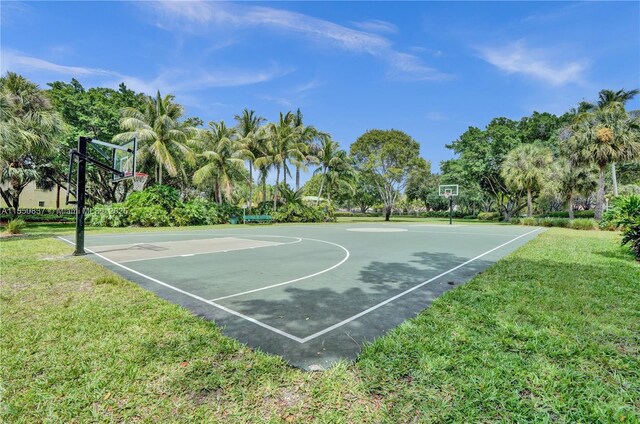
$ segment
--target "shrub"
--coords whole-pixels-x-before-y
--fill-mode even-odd
[[[521,218],[521,224],[527,226],[534,226],[538,225],[537,223],[537,219],[532,217]]]
[[[640,261],[640,224],[632,226],[625,230],[621,244],[624,246],[625,245],[629,244],[631,250],[635,257],[637,261]]]
[[[463,219],[477,219],[477,215],[472,214],[470,215],[466,215],[461,218]]]
[[[217,222],[211,222],[212,224],[221,223],[229,223],[231,216],[242,217],[243,212],[242,208],[237,207],[231,204],[227,203],[217,204],[219,203],[210,202],[209,212],[210,216],[210,219],[213,219]]]
[[[597,222],[593,219],[575,219],[570,221],[569,229],[570,228],[578,230],[592,230],[597,228]]]
[[[517,217],[513,218],[511,218],[510,223],[514,225],[520,225],[521,223],[521,219]]]
[[[611,227],[626,228],[635,224],[640,218],[640,195],[631,194],[629,195],[618,196],[613,199],[609,208],[603,215],[603,218],[599,225],[603,228]]]
[[[539,217],[562,218],[569,218],[569,213],[566,211],[560,211],[556,212],[549,212],[539,215]],[[574,218],[594,218],[594,210],[580,210],[578,211],[574,211]]]
[[[6,231],[10,234],[21,234],[22,231],[26,225],[25,221],[22,219],[18,218],[8,222],[6,229]]]
[[[168,225],[170,221],[168,213],[159,205],[153,205],[153,206],[133,208],[129,212],[129,220],[130,224],[144,226],[146,227],[153,226],[159,227]]]
[[[128,208],[123,204],[114,204],[110,205],[97,205],[91,209],[91,210],[87,215],[87,222],[91,225],[98,226],[119,227],[123,227],[129,225],[129,215]]]
[[[537,225],[547,227],[560,227],[565,228],[570,226],[571,221],[566,218],[536,218]]]
[[[173,187],[162,185],[155,185],[139,192],[134,192],[129,195],[125,203],[128,208],[135,209],[145,207],[159,206],[168,213],[178,206],[179,202],[179,192]]]
[[[300,204],[287,204],[280,207],[273,215],[273,220],[276,222],[322,222],[322,216],[319,210],[317,209]]]
[[[630,195],[618,196],[612,202],[610,209],[606,212],[600,225],[603,226],[607,225],[616,227],[624,230],[622,242],[622,246],[629,244],[632,252],[638,261],[640,261],[640,195],[634,194],[628,194]]]
[[[477,218],[480,220],[487,221],[491,221],[499,219],[499,213],[495,212],[482,212],[477,215]]]
[[[180,203],[176,208],[172,210],[170,216],[171,224],[176,226],[195,225],[205,225],[218,223],[217,215],[216,212],[210,213],[211,207],[211,203],[201,198],[197,198],[185,203]],[[210,218],[215,217],[214,220]]]

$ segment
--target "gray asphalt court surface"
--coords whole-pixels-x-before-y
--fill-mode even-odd
[[[124,234],[87,235],[85,242],[90,258],[163,298],[190,309],[194,314],[213,320],[222,327],[224,333],[254,348],[281,356],[293,365],[306,369],[324,369],[340,359],[354,359],[365,343],[370,342],[426,308],[439,296],[465,282],[504,256],[536,237],[541,228],[489,225],[454,226],[414,223],[366,223],[289,226],[267,225],[240,226],[236,228],[158,232],[135,232]],[[72,245],[73,236],[61,238]]]

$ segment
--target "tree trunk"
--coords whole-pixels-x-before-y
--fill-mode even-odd
[[[321,184],[320,189],[318,195],[318,199],[316,201],[316,206],[318,206],[320,201],[320,198],[323,190],[324,180],[324,174],[322,174]]]
[[[616,164],[615,162],[611,164],[612,179],[613,193],[614,196],[618,196],[617,173],[616,175]]]
[[[596,198],[596,202],[594,212],[594,218],[597,220],[601,220],[603,212],[604,204],[605,186],[604,188],[605,176],[605,166],[600,166],[599,171],[598,185]]]
[[[574,219],[573,200],[573,196],[571,195],[569,195],[568,200],[568,207],[569,219]]]
[[[278,188],[280,172],[280,168],[278,165],[276,168],[276,183],[274,188],[273,199],[273,207],[274,213],[277,209],[277,206],[276,201],[277,203]]]
[[[262,201],[265,205],[266,206],[267,199],[266,198],[266,177],[264,177],[262,183]]]
[[[56,203],[56,209],[59,209],[60,207],[60,193],[61,189],[59,185],[57,185]]]
[[[249,161],[249,170],[250,174],[249,179],[249,205],[248,210],[249,208],[249,213],[250,215],[252,210],[253,190],[253,186],[252,167],[252,163],[253,162]]]
[[[390,221],[391,207],[389,206],[385,206],[385,221]]]
[[[159,175],[158,184],[161,185],[162,185],[163,181],[163,171],[161,163],[159,166]]]
[[[529,188],[527,191],[527,215],[528,217],[532,217],[533,213],[532,206],[532,196],[531,191]]]
[[[297,164],[296,166],[296,190],[297,192],[300,188],[300,168]]]

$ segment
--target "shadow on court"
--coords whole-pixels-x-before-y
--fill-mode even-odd
[[[436,298],[489,267],[494,262],[478,260],[428,283],[386,304],[381,303],[408,290],[470,259],[447,253],[418,252],[407,263],[374,261],[361,270],[359,279],[347,290],[339,290],[328,288],[305,288],[303,284],[286,288],[287,298],[275,300],[264,298],[233,302],[233,309],[248,315],[259,317],[261,321],[302,338],[313,337],[302,344],[282,338],[274,338],[273,334],[256,326],[249,327],[246,322],[241,325],[235,325],[227,320],[218,320],[225,328],[225,333],[242,341],[255,348],[281,355],[294,365],[307,368],[317,365],[324,367],[340,359],[355,359],[365,342],[370,342],[428,307]],[[341,321],[345,323],[324,334],[313,335]],[[350,321],[345,321],[373,306],[371,311]]]

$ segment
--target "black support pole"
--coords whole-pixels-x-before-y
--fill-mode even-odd
[[[75,250],[74,255],[83,255],[86,253],[84,249],[85,210],[86,173],[86,166],[87,144],[90,139],[85,137],[80,137],[78,143],[78,160],[77,181],[76,194],[77,198],[76,211],[76,225]]]
[[[453,205],[453,197],[451,194],[449,197],[449,225],[452,225]]]

